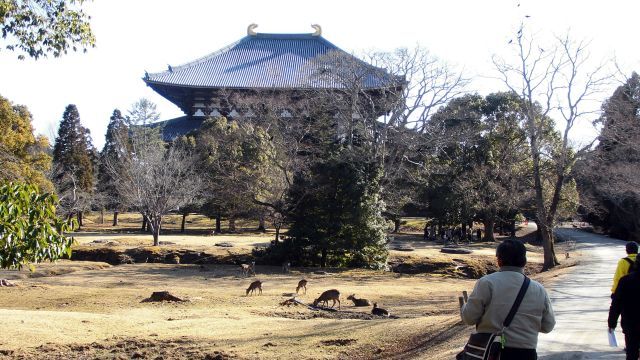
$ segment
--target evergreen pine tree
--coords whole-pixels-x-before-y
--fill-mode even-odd
[[[364,161],[360,158],[347,155],[333,157],[316,163],[310,167],[308,174],[297,174],[289,194],[290,203],[296,206],[289,216],[292,224],[288,234],[292,239],[293,247],[291,253],[301,255],[302,259],[325,266],[337,266],[366,267],[378,269],[385,267],[388,254],[386,247],[386,223],[382,215],[384,208],[380,195],[380,183],[382,176],[382,169],[377,163]]]
[[[54,170],[53,179],[61,199],[61,205],[66,211],[68,215],[77,212],[80,226],[82,221],[81,212],[89,208],[94,185],[94,165],[96,161],[95,151],[91,142],[89,130],[81,125],[78,111],[76,105],[70,104],[66,108],[59,126],[58,135],[55,141],[53,152],[53,158]]]
[[[590,155],[590,159],[581,165],[583,176],[580,180],[583,196],[591,196],[593,212],[590,216],[590,221],[601,226],[613,236],[623,239],[640,241],[640,182],[637,177],[640,172],[640,75],[633,73],[626,83],[617,88],[613,94],[603,105],[603,114],[600,120],[603,126],[599,139],[599,145]]]
[[[105,137],[105,144],[100,154],[100,158],[98,170],[98,180],[97,189],[101,196],[102,204],[106,208],[114,211],[113,227],[118,225],[118,211],[121,210],[122,199],[118,191],[118,185],[114,178],[113,172],[123,172],[121,160],[124,154],[131,149],[122,149],[123,144],[128,144],[128,128],[126,124],[127,120],[117,108],[112,113]]]

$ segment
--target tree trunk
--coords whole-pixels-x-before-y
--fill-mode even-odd
[[[530,151],[532,159],[536,209],[537,225],[542,236],[542,244],[544,252],[544,256],[543,271],[553,268],[558,262],[555,253],[553,241],[553,235],[551,231],[552,228],[548,222],[549,218],[549,214],[545,206],[543,183],[541,178],[540,157],[540,148],[538,142],[538,129],[536,123],[536,118],[533,114],[533,103],[528,103],[529,111],[527,122],[529,129],[530,144],[531,148]]]
[[[143,215],[142,222],[142,224],[141,231],[144,232],[147,230],[147,219],[145,215]]]
[[[493,220],[487,220],[483,221],[485,235],[483,240],[489,242],[489,241],[494,242],[495,240],[494,234],[494,230],[495,220],[491,219]]]
[[[470,239],[467,238],[467,225],[466,223],[462,223],[461,238],[461,240],[465,241],[469,241]]]
[[[321,266],[322,268],[326,267],[327,262],[327,258],[328,254],[327,253],[327,249],[323,248],[321,252],[320,268]]]
[[[542,244],[544,252],[544,261],[542,271],[548,270],[560,264],[555,253],[554,242],[554,237],[552,229],[548,225],[544,224],[537,224],[540,230],[540,233],[542,237]]]
[[[280,226],[275,226],[275,244],[278,244],[279,240],[280,228]]]
[[[104,216],[105,210],[104,208],[101,208],[100,215],[100,222],[103,226],[105,222],[104,220]]]
[[[120,213],[116,210],[115,212],[114,210],[113,218],[113,222],[112,226],[118,226],[119,222],[118,224],[118,214]]]
[[[517,237],[516,236],[516,228],[515,219],[510,221],[510,236],[513,238]]]
[[[186,218],[188,215],[188,213],[183,213],[182,216],[181,227],[181,231],[179,232],[183,233],[185,232],[185,228]]]
[[[538,226],[535,234],[536,236],[536,242],[537,244],[541,244],[543,243],[542,232],[540,227]],[[536,224],[538,223],[536,220]]]
[[[230,232],[235,232],[236,230],[235,219],[234,217],[230,217],[228,227]]]
[[[401,219],[399,218],[397,218],[393,220],[394,222],[394,228],[393,233],[398,233],[400,229],[401,223]]]
[[[76,215],[77,215],[77,220],[79,228],[83,226],[83,215],[82,211],[78,211]]]
[[[260,232],[266,232],[265,220],[263,216],[262,215],[259,219],[259,225],[257,230]]]
[[[215,218],[215,233],[217,234],[221,233],[221,215],[219,214],[217,214]]]
[[[148,222],[150,227],[151,227],[151,231],[153,236],[154,246],[159,246],[159,237],[161,228],[161,224],[162,220],[161,216],[157,216],[159,217],[155,217]]]

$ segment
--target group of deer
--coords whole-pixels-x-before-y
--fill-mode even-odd
[[[246,290],[246,296],[249,296],[250,292],[252,294],[257,291],[259,293],[257,294],[262,294],[262,286],[263,282],[257,280],[253,282],[252,282]],[[298,282],[298,284],[296,290],[296,295],[302,289],[304,289],[304,293],[306,294],[306,290],[307,280],[303,279]]]
[[[322,302],[326,308],[328,305],[328,301],[332,300],[332,309],[335,305],[337,301],[339,310],[341,306],[340,299],[340,293],[337,289],[332,289],[326,291],[321,294],[319,298],[315,299],[312,306],[316,307]],[[369,300],[362,298],[356,298],[355,294],[352,294],[347,297],[347,300],[351,300],[354,304],[354,306],[359,307],[371,306],[371,302]],[[380,308],[377,305],[374,301],[373,306],[371,313],[374,315],[388,317],[389,313],[386,309]]]
[[[328,307],[328,301],[332,301],[331,309],[333,308],[337,302],[339,310],[341,308],[340,297],[340,292],[334,288],[323,292],[320,297],[314,300],[313,305],[316,308],[320,303],[324,303],[324,307]],[[258,295],[262,294],[262,282],[258,280],[252,282],[246,290],[246,296],[253,294],[257,291]],[[371,306],[371,302],[366,299],[359,299],[355,297],[355,294],[352,294],[346,298],[352,301],[356,307]],[[244,276],[255,275],[255,261],[250,264],[241,264],[241,270]],[[371,313],[374,315],[388,317],[390,313],[386,310],[378,307],[374,301]],[[304,294],[306,294],[306,290],[307,280],[303,279],[298,282],[296,289],[296,294],[298,294],[301,289],[304,289]],[[282,271],[285,273],[289,273],[290,267],[289,261],[282,264]]]

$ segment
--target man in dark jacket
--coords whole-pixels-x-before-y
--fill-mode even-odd
[[[621,278],[612,299],[608,320],[609,331],[616,329],[618,317],[621,316],[621,326],[625,336],[626,352],[626,360],[638,360],[640,345],[640,307],[637,305],[640,304],[640,272],[637,271],[637,259],[634,271]]]

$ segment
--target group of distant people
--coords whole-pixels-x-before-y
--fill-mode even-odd
[[[523,243],[514,239],[504,240],[497,248],[496,253],[499,271],[485,276],[478,280],[466,303],[461,308],[461,318],[465,324],[476,325],[476,333],[490,333],[503,332],[501,360],[537,360],[537,345],[538,333],[548,333],[555,327],[555,318],[551,303],[544,287],[536,281],[528,280],[524,272],[526,261],[526,249]],[[609,331],[613,332],[621,315],[621,329],[625,336],[626,360],[638,360],[640,345],[640,274],[637,256],[638,244],[630,241],[626,245],[627,256],[619,260],[614,277],[611,297],[612,301],[609,313],[608,322]],[[511,323],[505,328],[504,323],[508,311],[514,303],[522,287],[525,290],[519,306],[512,306],[518,310]],[[466,359],[462,352],[457,359]]]
[[[446,243],[462,241],[470,242],[470,241],[474,240],[474,235],[470,227],[465,230],[459,227],[453,228],[441,227],[439,231],[436,231],[436,227],[433,225],[429,226],[427,223],[424,228],[423,235],[423,239],[430,241],[443,241],[446,245]],[[476,232],[476,236],[475,240],[478,241],[481,239],[481,231],[479,228]]]

